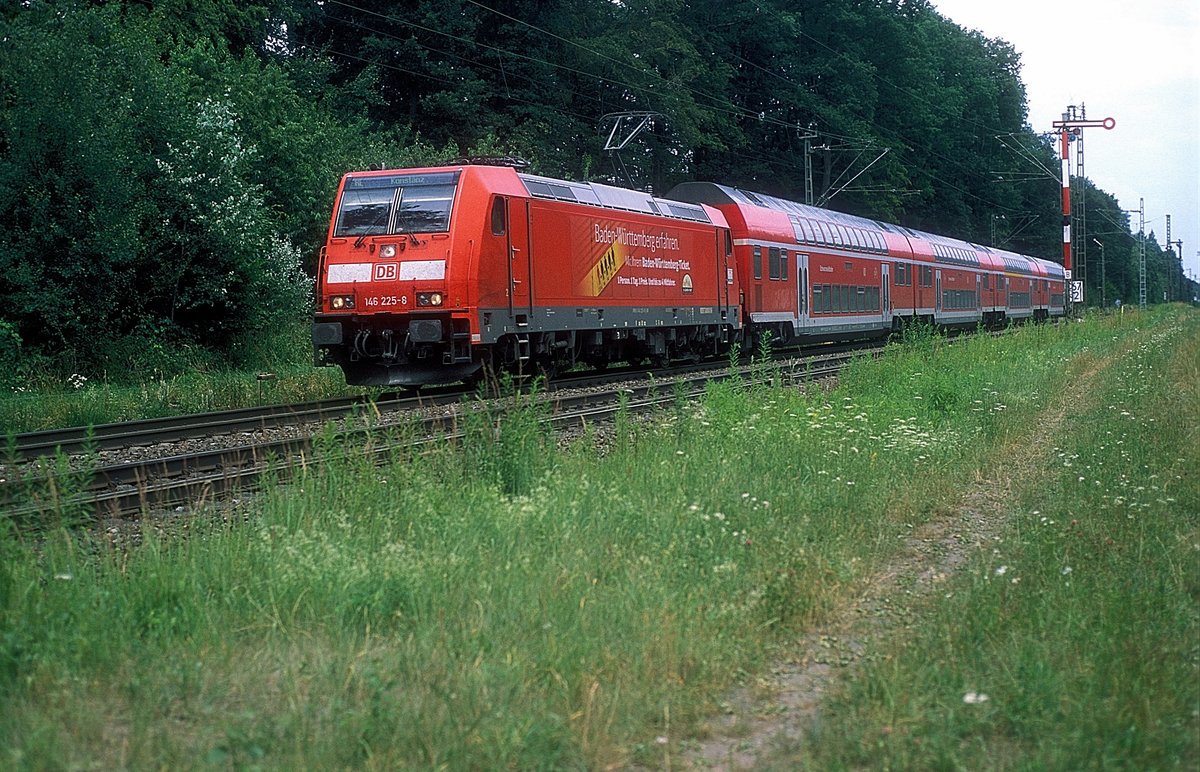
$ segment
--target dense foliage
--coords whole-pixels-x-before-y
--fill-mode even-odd
[[[298,354],[312,265],[337,179],[347,168],[418,163],[474,154],[516,153],[544,174],[605,180],[662,190],[683,179],[712,179],[804,200],[807,145],[816,200],[835,208],[1050,257],[1060,254],[1058,186],[1051,173],[1030,175],[1030,158],[1056,169],[1051,144],[1028,128],[1018,56],[1009,44],[959,29],[922,0],[626,0],[517,0],[501,5],[485,0],[259,0],[247,4],[224,0],[23,0],[0,9],[0,339],[1,379],[31,371],[108,373],[177,369],[204,356],[251,363]],[[1137,301],[1136,240],[1113,197],[1089,188],[1089,229],[1104,235],[1108,300]],[[654,117],[618,158],[601,150],[615,112],[648,111]],[[1178,263],[1151,241],[1148,248],[1152,302],[1177,281]],[[1089,299],[1099,299],[1099,272],[1089,268]]]

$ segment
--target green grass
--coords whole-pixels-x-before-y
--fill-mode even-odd
[[[345,386],[340,369],[293,365],[271,370],[266,379],[257,377],[264,371],[201,370],[169,377],[159,377],[138,385],[84,380],[77,376],[65,386],[24,387],[0,397],[0,424],[8,434],[52,428],[95,425],[146,418],[223,410],[249,406],[314,400],[334,396],[366,393],[364,389]]]
[[[9,363],[9,372],[0,372],[0,425],[5,435],[51,428],[92,425],[156,417],[230,409],[256,405],[308,401],[330,397],[368,393],[365,389],[346,386],[339,368],[315,368],[307,363],[311,358],[308,323],[298,321],[240,343],[223,358],[198,346],[173,346],[158,340],[133,337],[114,345],[107,355],[108,368],[99,373],[82,374],[71,369],[70,361],[43,364]]]
[[[1070,361],[1115,350],[1138,335],[1180,323],[1176,311],[1140,316],[1120,328],[1102,322],[1028,329],[1002,340],[979,339],[952,346],[934,336],[875,362],[858,362],[831,394],[713,385],[702,400],[681,402],[654,424],[619,418],[615,432],[594,431],[566,450],[540,428],[529,405],[469,419],[467,441],[396,456],[378,468],[357,448],[336,448],[332,440],[296,481],[267,491],[227,524],[175,524],[163,539],[148,525],[143,545],[117,549],[69,530],[0,537],[0,755],[0,764],[23,769],[92,765],[150,767],[591,768],[635,763],[659,767],[730,689],[784,651],[790,636],[821,618],[872,574],[912,525],[954,504],[961,486],[1005,439],[1036,419]],[[979,590],[1008,591],[988,576],[980,569]],[[1148,759],[1132,746],[1125,760]],[[1088,573],[1075,561],[1076,583]]]
[[[992,554],[982,554],[927,613],[912,639],[881,649],[828,714],[806,759],[812,768],[1193,769],[1200,763],[1200,482],[1200,324],[1193,313],[1185,319],[1172,317],[1141,333],[1130,351],[1101,373],[1072,411],[1055,447],[1043,448],[1044,474],[1025,482],[1009,516],[1010,527]]]

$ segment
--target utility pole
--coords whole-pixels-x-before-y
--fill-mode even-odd
[[[660,113],[644,111],[629,111],[607,114],[601,118],[601,128],[611,120],[612,122],[603,150],[610,153],[615,170],[624,176],[630,188],[635,188],[633,180],[621,159],[620,152],[642,131],[650,125],[654,119],[663,117]]]
[[[1060,146],[1063,220],[1063,265],[1067,281],[1072,281],[1072,232],[1070,176],[1070,142],[1082,137],[1082,129],[1087,128],[1098,127],[1110,130],[1115,127],[1115,119],[1110,117],[1097,121],[1089,120],[1077,112],[1077,107],[1071,104],[1062,115],[1062,120],[1052,122],[1053,127],[1060,130]],[[1080,166],[1082,166],[1082,148],[1080,154]],[[1072,293],[1068,292],[1066,297],[1071,298]]]
[[[1183,249],[1182,240],[1171,240],[1171,214],[1166,214],[1166,245],[1172,259],[1169,265],[1168,286],[1169,295],[1168,300],[1178,300],[1183,299],[1183,286],[1176,287],[1177,278],[1181,283],[1183,278],[1183,267],[1182,263]],[[1179,260],[1178,272],[1174,263],[1175,259]],[[1175,251],[1176,245],[1178,249],[1178,258]]]
[[[1173,299],[1174,293],[1172,285],[1174,280],[1174,266],[1168,263],[1167,290],[1167,296],[1166,300],[1169,302]],[[1166,213],[1166,243],[1167,249],[1173,259],[1174,253],[1171,238],[1171,215]]]
[[[1106,300],[1106,291],[1105,284],[1106,280],[1105,273],[1105,245],[1097,239],[1093,238],[1092,241],[1096,243],[1100,248],[1101,294],[1102,301],[1101,306],[1102,311],[1106,309],[1107,305]]]
[[[1074,248],[1073,258],[1076,263],[1077,273],[1086,288],[1088,276],[1086,228],[1086,179],[1084,161],[1084,134],[1080,131],[1075,134],[1074,140],[1076,147],[1076,177],[1081,183],[1074,192],[1075,204],[1075,212],[1072,225],[1072,240]],[[1086,121],[1086,106],[1081,102],[1078,118]]]
[[[812,176],[812,161],[811,156],[812,152],[811,141],[819,136],[815,129],[815,124],[810,122],[805,133],[799,135],[799,139],[804,141],[805,196],[805,204],[812,206],[814,201],[814,196]]]
[[[1139,235],[1140,253],[1139,264],[1139,308],[1144,310],[1146,305],[1146,296],[1147,292],[1146,281],[1145,219],[1144,202],[1144,198],[1139,198]]]

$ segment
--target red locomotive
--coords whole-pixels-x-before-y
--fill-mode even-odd
[[[318,309],[312,330],[317,364],[341,366],[349,383],[367,385],[417,385],[474,379],[488,367],[554,370],[580,363],[601,366],[610,362],[657,362],[724,354],[735,341],[752,344],[767,331],[775,341],[826,340],[884,334],[909,317],[947,325],[970,325],[1063,314],[1064,274],[1058,264],[710,183],[684,183],[663,197],[599,184],[550,179],[499,166],[458,165],[433,168],[349,173],[343,178],[318,274]]]

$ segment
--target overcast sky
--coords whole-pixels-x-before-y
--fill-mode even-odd
[[[1144,197],[1147,226],[1164,245],[1167,213],[1171,215],[1171,240],[1183,239],[1184,270],[1200,280],[1200,92],[1200,3],[1195,0],[1089,0],[1085,2],[1049,2],[1045,0],[932,0],[941,14],[963,27],[1009,41],[1021,55],[1029,105],[1029,123],[1035,131],[1052,131],[1051,122],[1060,119],[1067,105],[1086,105],[1088,119],[1115,118],[1116,129],[1085,129],[1085,175],[1099,187],[1117,197],[1123,208],[1136,210]],[[1095,259],[1095,245],[1090,245],[1089,260]],[[1137,229],[1137,213],[1131,223]]]

